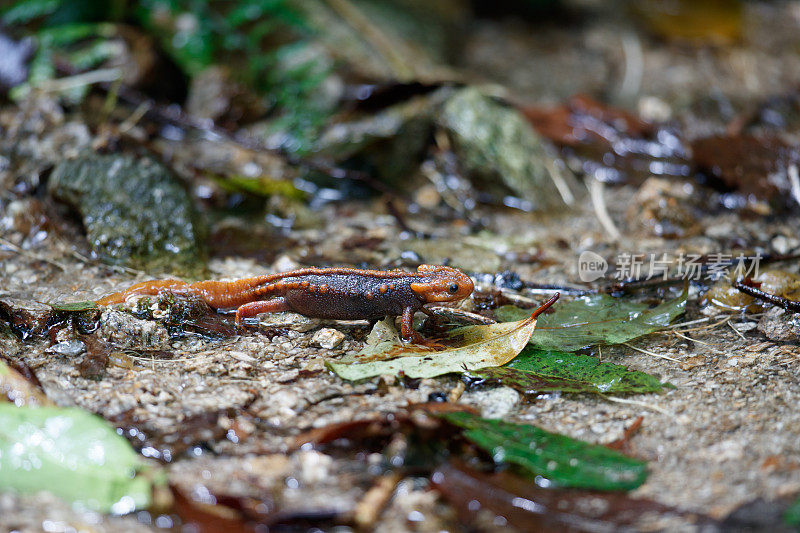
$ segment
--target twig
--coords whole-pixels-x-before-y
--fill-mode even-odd
[[[744,340],[747,340],[743,333],[741,332],[728,320],[727,322],[731,329]]]
[[[555,157],[545,157],[545,165],[554,184],[566,205],[571,206],[575,204],[575,197],[570,189],[563,172],[564,168],[562,161]]]
[[[629,343],[621,343],[624,345],[635,350],[648,355],[668,360],[679,363],[681,362],[679,360],[666,355],[658,354],[654,352],[642,349],[634,346]]]
[[[791,186],[792,195],[796,202],[800,205],[800,175],[798,175],[798,164],[790,164],[787,170],[787,173]]]
[[[396,77],[401,80],[414,79],[414,70],[397,50],[397,44],[386,38],[380,30],[352,4],[347,0],[327,0],[327,4],[348,24],[372,46],[383,58],[388,66],[393,70]]]
[[[635,32],[628,31],[622,34],[621,41],[622,49],[624,57],[624,69],[623,80],[620,86],[619,94],[622,99],[632,99],[639,94],[644,70],[644,63],[642,45],[640,40]]]
[[[390,500],[393,493],[402,476],[399,472],[390,472],[379,478],[356,505],[353,511],[353,521],[356,525],[365,530],[371,530],[379,517]]]
[[[25,250],[11,242],[3,238],[0,238],[0,244],[21,255],[32,259],[50,264],[58,268],[63,271],[67,270],[66,266],[56,261],[47,258],[38,254]]]
[[[40,84],[31,88],[43,92],[59,92],[89,85],[112,82],[122,77],[122,71],[117,68],[110,68],[106,69],[100,69],[70,76],[54,79],[49,79],[44,81]]]
[[[600,395],[607,400],[618,403],[628,404],[635,405],[649,409],[664,414],[668,416],[674,416],[674,413],[655,405],[635,400],[627,399],[611,396],[604,395]]]
[[[587,184],[594,209],[598,219],[610,236],[612,240],[616,241],[620,239],[621,235],[610,216],[607,209],[604,194],[604,184],[599,180],[592,178]]]
[[[767,293],[752,285],[752,280],[747,279],[743,281],[737,281],[733,283],[733,286],[742,292],[758,299],[766,301],[782,308],[788,311],[795,312],[800,312],[800,301],[794,301],[778,295]]]

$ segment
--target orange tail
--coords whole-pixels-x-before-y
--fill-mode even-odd
[[[102,298],[96,302],[99,305],[110,305],[122,303],[131,295],[157,295],[163,291],[181,292],[181,290],[186,290],[190,284],[186,282],[178,280],[155,280],[138,283],[123,291],[117,292]]]

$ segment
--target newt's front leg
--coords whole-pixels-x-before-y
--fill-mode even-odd
[[[401,338],[404,342],[437,349],[443,348],[442,345],[434,341],[426,339],[413,329],[413,317],[416,311],[416,310],[410,307],[404,309],[401,319]]]
[[[287,311],[291,310],[286,303],[284,297],[278,297],[267,300],[252,302],[242,305],[236,309],[235,322],[237,326],[241,325],[242,319],[251,318],[263,313],[274,313]]]

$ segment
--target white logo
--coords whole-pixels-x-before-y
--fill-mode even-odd
[[[608,264],[606,260],[595,252],[589,251],[585,251],[580,254],[578,265],[578,274],[580,279],[584,282],[592,282],[604,276],[608,268]]]

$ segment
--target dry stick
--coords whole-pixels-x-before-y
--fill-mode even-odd
[[[727,323],[734,332],[738,335],[744,340],[746,340],[746,338],[743,334],[743,333],[738,330],[729,320]]]
[[[682,334],[676,331],[673,331],[674,334],[679,337],[692,342],[706,346],[708,350],[715,353],[719,355],[727,355],[726,353],[713,347],[719,345],[713,345],[709,343],[692,338]]]
[[[63,271],[67,270],[66,266],[56,261],[52,260],[40,255],[26,250],[3,238],[0,238],[0,245],[4,246],[16,253],[25,257],[50,264],[58,268]]]
[[[668,410],[658,406],[644,402],[635,400],[628,399],[605,395],[601,394],[601,396],[607,400],[614,402],[619,403],[634,405],[642,407],[670,416],[676,416]]]
[[[752,281],[748,279],[742,282],[738,281],[733,283],[733,286],[742,292],[758,299],[766,301],[782,308],[788,311],[795,312],[800,312],[800,302],[798,301],[791,300],[781,296],[767,293],[747,283],[752,283]]]
[[[617,241],[620,239],[621,235],[619,231],[610,216],[607,207],[604,196],[604,183],[592,177],[587,184],[594,209],[598,219],[610,236],[612,240]]]
[[[401,474],[397,472],[391,472],[378,478],[371,488],[367,490],[363,497],[356,505],[353,511],[353,520],[357,526],[366,530],[371,529],[380,516],[393,495],[395,488],[402,478]]]
[[[664,355],[660,354],[650,351],[639,348],[634,346],[629,343],[621,343],[630,348],[645,354],[648,355],[668,360],[675,362],[680,363],[680,360]]]

